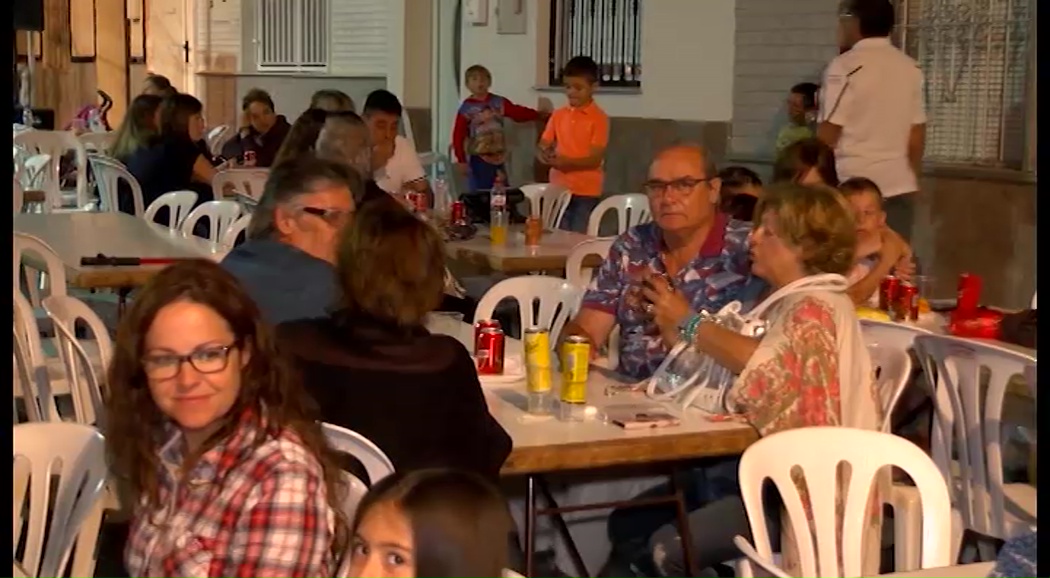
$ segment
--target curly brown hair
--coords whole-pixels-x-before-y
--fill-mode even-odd
[[[853,265],[856,242],[856,225],[850,208],[844,197],[834,188],[823,186],[805,186],[792,183],[777,183],[765,189],[755,211],[755,222],[761,221],[766,213],[772,213],[777,223],[777,235],[789,245],[801,249],[803,266],[808,274],[825,273],[846,274]]]
[[[159,455],[163,429],[168,419],[153,400],[141,361],[145,352],[145,338],[159,311],[173,302],[187,301],[210,307],[228,322],[237,342],[253,352],[243,370],[239,396],[221,428],[186,460],[190,465],[207,451],[231,435],[238,422],[230,417],[243,415],[247,409],[262,433],[252,442],[257,446],[288,428],[296,433],[306,448],[322,466],[329,505],[336,514],[336,528],[332,551],[337,557],[341,557],[349,541],[348,523],[341,509],[346,490],[336,453],[329,446],[309,403],[287,362],[279,352],[271,329],[262,319],[259,309],[234,277],[213,261],[194,259],[179,262],[161,271],[146,284],[120,322],[108,371],[108,394],[106,398],[106,444],[113,472],[128,483],[135,505],[144,497],[149,508],[158,507],[158,473],[161,467]]]

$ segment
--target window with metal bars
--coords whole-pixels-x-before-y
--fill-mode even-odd
[[[599,82],[604,86],[623,87],[641,87],[641,0],[551,0],[549,74],[549,83],[554,86],[562,84],[561,72],[567,62],[575,56],[591,56],[599,66],[600,74]]]
[[[329,0],[257,0],[255,8],[256,49],[258,70],[267,72],[296,71],[323,72],[327,70],[329,62]]]
[[[1031,168],[1035,123],[1035,0],[897,0],[897,39],[907,54],[916,59],[925,74],[927,115],[926,160],[933,162],[1012,168]]]

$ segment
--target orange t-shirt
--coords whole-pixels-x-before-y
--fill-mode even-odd
[[[554,143],[557,154],[572,158],[582,158],[590,155],[593,147],[605,148],[608,144],[609,128],[609,120],[607,114],[594,101],[580,108],[566,106],[558,109],[550,116],[540,141]],[[564,172],[551,167],[549,177],[551,183],[563,185],[576,195],[587,197],[601,197],[604,175],[603,166],[595,169],[579,170]]]

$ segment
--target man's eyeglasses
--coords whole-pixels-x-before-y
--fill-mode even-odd
[[[222,372],[227,368],[230,352],[237,347],[237,343],[226,346],[209,346],[200,348],[187,355],[167,354],[156,354],[145,356],[142,360],[143,369],[148,377],[154,379],[170,379],[176,377],[182,368],[183,363],[188,363],[198,372],[204,374],[212,374]]]
[[[351,215],[353,211],[349,209],[323,208],[307,206],[299,208],[305,213],[313,215],[318,217],[333,225],[341,222]]]
[[[644,183],[644,188],[647,194],[653,196],[665,194],[669,189],[677,194],[687,194],[692,192],[701,184],[709,182],[713,177],[704,178],[684,177],[670,181],[656,180],[649,180]]]

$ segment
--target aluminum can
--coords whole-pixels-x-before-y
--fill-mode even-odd
[[[590,344],[588,338],[581,336],[570,336],[562,343],[561,357],[562,381],[560,398],[563,403],[576,404],[586,404],[586,399],[588,373],[590,358]]]
[[[464,223],[466,219],[465,214],[465,207],[462,201],[455,201],[451,203],[451,209],[450,220],[452,224],[457,224]]]
[[[897,299],[897,293],[900,283],[899,279],[894,276],[887,276],[880,282],[879,293],[879,309],[888,313],[892,313]]]
[[[919,298],[918,289],[914,284],[901,282],[897,290],[895,316],[897,321],[917,321],[918,317],[918,302]]]
[[[251,163],[256,161],[256,152],[252,150],[244,151],[243,157],[245,163]]]
[[[540,245],[543,232],[543,224],[541,219],[537,216],[529,216],[526,221],[525,226],[525,245],[529,247],[536,247]]]
[[[491,328],[501,328],[499,321],[491,319],[487,319],[483,320],[479,320],[474,323],[473,342],[474,343],[473,350],[473,354],[477,356],[481,333],[484,329]]]
[[[478,351],[476,356],[477,370],[479,375],[501,375],[504,370],[504,354],[505,336],[501,328],[488,327],[482,330],[478,340]]]
[[[527,388],[529,393],[543,393],[551,391],[551,360],[549,331],[541,327],[529,327],[524,334],[525,358],[527,381]]]
[[[956,314],[963,317],[973,316],[976,312],[978,308],[981,295],[983,282],[981,277],[971,273],[964,273],[959,276],[957,299]]]

